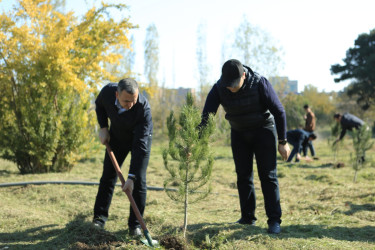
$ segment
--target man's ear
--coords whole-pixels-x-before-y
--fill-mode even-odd
[[[116,99],[118,99],[118,91],[114,92],[116,93]]]

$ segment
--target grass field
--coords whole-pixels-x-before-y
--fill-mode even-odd
[[[266,233],[267,227],[263,198],[257,173],[255,177],[257,196],[257,214],[258,220],[256,226],[250,226],[231,224],[240,218],[240,211],[236,185],[236,179],[230,147],[217,145],[213,148],[216,159],[214,165],[212,180],[213,193],[205,200],[189,206],[187,242],[182,241],[180,228],[183,223],[183,205],[171,201],[163,191],[148,191],[145,220],[153,238],[163,244],[161,248],[190,249],[375,249],[375,164],[371,163],[358,173],[357,182],[353,183],[354,171],[350,165],[351,141],[348,136],[337,159],[346,164],[343,168],[334,168],[333,157],[326,140],[321,139],[313,142],[320,160],[293,164],[278,161],[278,170],[283,214],[282,233],[278,235],[270,235]],[[94,228],[91,224],[93,206],[98,186],[74,185],[32,185],[5,187],[0,187],[0,250],[7,249],[147,249],[147,247],[127,237],[127,223],[129,204],[125,194],[117,186],[110,210],[110,215],[105,231]],[[101,151],[75,166],[71,172],[27,175],[20,175],[16,165],[0,159],[0,183],[39,181],[81,181],[98,182],[101,174],[104,148],[99,146]],[[148,172],[148,185],[154,187],[162,187],[167,173],[163,165],[161,152],[166,143],[154,142]],[[129,158],[123,165],[124,173],[128,170]],[[375,148],[367,154],[370,162]]]

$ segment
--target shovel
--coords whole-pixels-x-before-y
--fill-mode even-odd
[[[153,240],[148,230],[140,212],[134,200],[130,191],[126,190],[125,192],[131,204],[131,206],[140,224],[144,234],[146,240],[141,240],[141,242],[150,247],[156,247],[159,243],[155,240]],[[119,178],[122,184],[123,187],[125,183],[125,181],[122,172],[118,164],[114,154],[108,143],[105,143],[106,148],[114,167]]]

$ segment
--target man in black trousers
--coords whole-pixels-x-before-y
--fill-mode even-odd
[[[153,126],[149,102],[139,91],[137,82],[129,78],[119,80],[119,83],[110,83],[103,87],[95,101],[97,118],[100,126],[99,137],[102,144],[109,143],[120,166],[131,151],[131,157],[130,166],[127,179],[125,184],[123,190],[129,189],[132,193],[134,199],[142,215],[145,209],[147,185],[146,184],[146,172],[149,160],[151,148]],[[113,165],[107,152],[106,151],[103,167],[103,171],[95,203],[93,224],[103,228],[108,218],[108,213],[111,202],[114,189],[117,179],[117,175]],[[128,220],[129,234],[133,236],[141,236],[140,224],[130,206],[130,215]],[[110,128],[108,129],[108,120],[110,120]]]
[[[291,162],[294,156],[296,156],[296,162],[299,162],[301,158],[300,152],[303,151],[305,156],[307,153],[307,149],[309,142],[316,139],[317,137],[314,133],[305,131],[305,130],[299,129],[297,129],[293,130],[287,131],[287,142],[293,145],[293,149],[287,161],[287,162]]]
[[[204,126],[210,113],[215,114],[221,103],[226,113],[226,118],[229,122],[231,127],[231,145],[237,176],[237,183],[240,201],[241,217],[236,223],[255,225],[256,217],[255,218],[256,199],[253,178],[253,159],[255,154],[260,181],[265,202],[265,208],[268,219],[268,233],[275,234],[280,233],[281,213],[279,187],[276,166],[276,147],[278,138],[278,150],[283,159],[287,159],[290,152],[286,139],[286,121],[285,110],[268,80],[262,76],[252,71],[250,67],[244,65],[236,59],[231,59],[223,64],[221,78],[214,84],[207,97],[202,116],[201,126]]]

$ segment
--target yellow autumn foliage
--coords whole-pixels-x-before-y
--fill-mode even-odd
[[[79,19],[72,12],[60,13],[51,0],[19,0],[9,12],[0,14],[0,89],[1,93],[0,106],[0,156],[16,163],[22,173],[26,173],[70,170],[78,158],[86,142],[92,139],[92,133],[95,120],[91,101],[93,96],[98,90],[98,86],[105,80],[112,80],[113,76],[107,70],[104,65],[108,63],[114,64],[118,63],[121,57],[115,48],[129,48],[129,41],[127,35],[129,30],[135,27],[127,18],[116,21],[107,14],[110,9],[125,10],[126,6],[122,4],[103,4],[98,8],[91,8]]]

